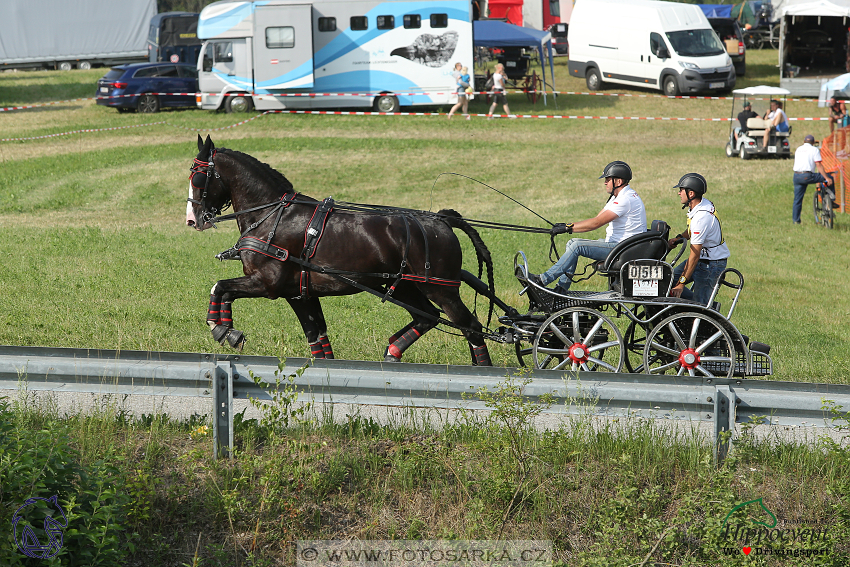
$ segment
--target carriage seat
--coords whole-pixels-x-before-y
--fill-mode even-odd
[[[602,275],[619,277],[620,270],[625,262],[638,259],[647,259],[660,260],[664,258],[668,251],[669,227],[665,221],[653,220],[650,229],[644,233],[632,236],[620,242],[597,267]]]
[[[751,137],[756,137],[763,136],[766,130],[769,129],[769,121],[759,118],[749,118],[747,121],[747,135]],[[774,135],[781,137],[786,137],[790,135],[792,128],[790,125],[788,132],[775,132]]]

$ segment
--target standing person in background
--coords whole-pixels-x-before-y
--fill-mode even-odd
[[[762,151],[767,152],[768,143],[770,134],[774,132],[789,132],[790,126],[787,117],[782,108],[782,103],[777,100],[770,100],[770,109],[765,114],[764,119],[770,123],[770,127],[765,129]]]
[[[815,145],[816,141],[812,135],[805,135],[804,144],[796,149],[794,159],[794,173],[793,177],[794,191],[794,197],[792,211],[792,220],[794,224],[800,224],[803,199],[808,185],[824,182],[829,186],[833,186],[833,179],[823,165],[820,150]]]
[[[470,117],[468,113],[468,106],[469,100],[467,91],[470,87],[470,78],[467,67],[462,67],[457,78],[457,85],[456,89],[458,98],[458,102],[450,110],[448,116],[449,120],[461,106],[463,107],[462,112],[466,119],[470,121]]]
[[[493,77],[494,81],[493,92],[494,99],[487,116],[489,121],[493,119],[493,113],[497,105],[498,104],[502,104],[506,115],[510,116],[510,109],[509,109],[505,93],[505,85],[506,77],[503,63],[498,63],[495,68]]]
[[[684,240],[689,240],[690,252],[688,258],[673,270],[674,286],[670,292],[670,296],[693,300],[703,305],[707,304],[713,289],[726,267],[730,253],[723,237],[720,220],[716,215],[714,204],[703,196],[707,191],[707,182],[701,174],[689,173],[681,177],[675,188],[678,192],[683,209],[688,207],[686,230],[668,241],[668,245],[671,249]],[[690,290],[684,286],[691,280],[694,284]]]
[[[837,101],[833,96],[828,100],[829,122],[830,133],[833,133],[835,125],[838,124],[838,128],[846,127],[850,121],[847,114],[845,103],[844,101]]]

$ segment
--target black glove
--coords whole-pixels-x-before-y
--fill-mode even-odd
[[[573,223],[566,224],[564,223],[556,223],[550,230],[550,235],[557,235],[566,233],[573,234]]]

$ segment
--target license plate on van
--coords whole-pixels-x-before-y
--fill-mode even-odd
[[[709,88],[712,89],[722,88],[726,85],[725,84],[724,82],[717,82],[715,83],[711,83],[709,84]]]

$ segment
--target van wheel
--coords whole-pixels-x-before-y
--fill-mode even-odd
[[[586,82],[587,86],[590,91],[594,91],[601,90],[604,85],[599,71],[595,68],[590,68],[586,73]]]
[[[395,96],[385,94],[375,98],[373,105],[373,107],[376,112],[387,113],[398,113],[400,106],[398,100]]]
[[[680,93],[677,82],[675,76],[669,75],[664,78],[663,83],[663,91],[666,96],[678,96]]]
[[[228,113],[243,113],[251,111],[253,107],[253,103],[251,98],[243,93],[238,95],[230,96],[226,97],[225,106],[225,111]]]
[[[726,157],[730,158],[734,157],[734,150],[732,146],[731,142],[727,142],[725,149]]]

